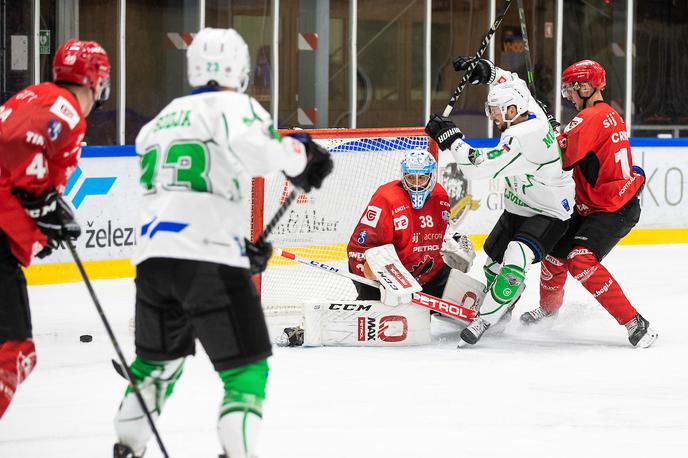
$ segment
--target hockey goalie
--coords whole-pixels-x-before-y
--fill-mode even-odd
[[[347,248],[349,268],[358,294],[355,301],[310,303],[305,305],[303,326],[286,328],[276,343],[283,346],[339,346],[421,345],[430,343],[430,313],[425,303],[421,305],[414,294],[422,291],[425,298],[450,301],[472,310],[476,310],[484,295],[482,283],[466,275],[476,255],[469,238],[456,232],[449,222],[450,204],[446,190],[437,181],[437,163],[431,154],[423,150],[414,150],[407,153],[401,164],[401,178],[382,185],[376,190],[362,214],[350,238]],[[464,324],[461,319],[456,319],[457,324]]]

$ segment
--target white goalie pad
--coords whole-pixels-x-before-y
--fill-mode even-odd
[[[442,299],[452,301],[463,307],[473,310],[477,312],[485,297],[485,285],[481,282],[466,274],[456,269],[452,269],[448,278],[442,297]]]
[[[425,345],[430,343],[430,311],[411,304],[392,306],[385,305],[378,301],[351,301],[349,302],[322,302],[306,304],[304,308],[304,346],[402,346]]]
[[[381,287],[381,298],[382,302],[388,305],[402,304],[411,302],[412,293],[421,291],[422,287],[400,261],[393,244],[388,244],[368,249],[365,253],[366,260],[371,271],[380,283]]]

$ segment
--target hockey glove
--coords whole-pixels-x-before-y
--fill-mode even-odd
[[[249,259],[250,265],[250,271],[252,275],[262,273],[267,267],[268,262],[271,256],[272,256],[273,248],[272,244],[264,239],[260,238],[254,243],[245,238],[245,245],[246,253]]]
[[[46,247],[53,249],[58,248],[58,242],[69,240],[76,240],[81,234],[81,229],[75,218],[74,214],[69,206],[55,190],[49,190],[39,197],[35,197],[27,192],[16,188],[11,191],[17,197],[27,213],[34,221],[41,232],[46,235],[47,239]],[[38,257],[43,257],[49,253],[45,254],[41,252]]]
[[[296,133],[294,134],[289,134],[289,136],[301,142],[305,147],[307,159],[306,166],[301,174],[291,177],[287,177],[294,185],[300,188],[308,194],[313,188],[318,189],[322,186],[323,181],[331,172],[333,168],[333,162],[329,153],[326,149],[315,143],[309,135],[305,133]]]
[[[479,59],[469,77],[469,81],[474,85],[481,84],[489,84],[494,81],[496,74],[496,67],[492,62],[486,59]],[[467,71],[471,63],[475,61],[475,57],[461,56],[453,61],[453,66],[456,72]]]
[[[464,137],[459,129],[450,118],[434,114],[433,114],[427,124],[426,123],[425,131],[431,138],[437,142],[441,150],[448,150],[454,142],[456,140]]]

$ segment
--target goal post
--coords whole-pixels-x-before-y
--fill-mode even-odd
[[[409,150],[429,150],[437,160],[438,146],[427,137],[422,127],[401,128],[327,129],[296,131],[281,130],[280,135],[295,132],[305,132],[331,153],[334,164],[333,173],[326,178],[321,188],[308,194],[300,194],[271,234],[270,239],[274,246],[334,267],[347,269],[346,245],[371,196],[380,185],[401,178],[401,160]],[[281,258],[273,257],[264,273],[255,279],[265,309],[268,314],[292,313],[300,311],[304,302],[315,300],[351,300],[356,298],[356,291],[351,281]],[[269,177],[253,179],[251,189],[251,236],[254,240],[292,189],[292,185],[281,174]]]

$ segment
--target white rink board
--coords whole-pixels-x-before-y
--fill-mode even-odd
[[[131,256],[137,233],[137,211],[142,193],[138,182],[139,172],[138,158],[134,156],[118,157],[84,157],[79,163],[81,174],[66,196],[68,203],[79,202],[76,212],[84,234],[77,242],[77,248],[83,260],[125,259]],[[638,228],[667,228],[688,227],[688,147],[635,147],[633,151],[634,161],[645,169],[647,174],[647,184],[642,194],[643,213]],[[461,229],[470,234],[487,234],[503,210],[502,198],[503,183],[493,180],[476,180],[466,184],[465,189],[479,205],[477,209],[468,211],[462,216]],[[314,204],[313,217],[308,221],[308,213],[294,224],[313,224],[321,228],[320,235],[308,234],[309,241],[317,237],[319,242],[326,242],[328,230],[341,228],[343,215],[354,220],[364,208],[356,209],[347,204],[347,198],[356,195],[359,200],[367,198],[354,191],[345,188],[337,202],[332,206],[318,198],[318,191],[314,192],[311,200]],[[86,194],[80,202],[79,193],[88,189],[87,180],[98,179],[109,179],[115,179],[105,194]],[[35,264],[69,262],[71,258],[65,249],[61,249],[46,260],[35,260]],[[369,171],[365,164],[370,153],[360,153],[358,172],[362,176]],[[442,152],[440,156],[440,182],[444,174],[445,168],[450,159],[450,153]],[[323,217],[318,215],[319,207],[335,208],[334,214]],[[386,180],[396,178],[397,169],[377,178]],[[267,205],[266,221],[271,216],[274,205]],[[466,197],[463,188],[459,197]]]

